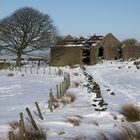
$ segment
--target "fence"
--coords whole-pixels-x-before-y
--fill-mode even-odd
[[[65,72],[62,75],[62,71],[60,72],[59,70],[58,75],[60,75],[58,76],[63,75],[64,79],[59,85],[57,83],[56,88],[56,98],[55,98],[53,94],[52,89],[50,89],[50,95],[49,93],[50,100],[49,98],[50,104],[49,108],[51,113],[52,112],[54,111],[53,105],[53,102],[55,99],[59,99],[63,97],[67,91],[70,86],[70,74]],[[19,139],[22,140],[26,140],[26,129],[24,120],[24,116],[22,112],[20,113],[19,114],[20,117],[18,123],[19,121]],[[33,117],[32,113],[28,107],[25,109],[27,113],[30,120],[31,124],[35,131],[39,131],[39,129],[36,122],[35,121],[34,117]],[[35,101],[36,110],[37,110],[39,118],[42,120],[44,120],[43,115],[41,111],[40,107],[37,101]],[[15,135],[13,131],[9,131],[9,140],[15,140]]]

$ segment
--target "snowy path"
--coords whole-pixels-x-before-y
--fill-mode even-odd
[[[89,66],[87,69],[88,72],[91,73],[100,85],[102,88],[102,92],[106,100],[110,103],[110,107],[113,108],[119,108],[122,104],[127,103],[133,103],[139,106],[140,106],[140,70],[137,70],[134,65],[131,64],[133,63],[125,64],[127,63],[122,64],[126,66],[121,69],[117,68],[123,65],[121,64],[123,63],[117,63],[109,64],[109,62],[107,62],[103,64],[99,64],[92,67]],[[110,96],[110,93],[113,92],[117,95],[115,96]],[[107,91],[105,90],[109,89],[112,91]],[[131,68],[129,69],[127,68],[131,66]]]

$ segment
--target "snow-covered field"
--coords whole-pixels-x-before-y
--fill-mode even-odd
[[[24,71],[20,72],[14,71],[14,76],[8,77],[7,74],[12,72],[1,70],[0,73],[0,135],[5,134],[8,128],[7,126],[7,122],[19,119],[19,112],[24,112],[25,116],[27,116],[25,111],[24,111],[26,107],[30,107],[34,112],[35,110],[34,101],[39,101],[43,115],[45,119],[42,121],[39,120],[35,112],[33,114],[37,122],[47,127],[47,134],[48,140],[56,140],[71,139],[78,136],[82,136],[88,138],[86,139],[91,139],[95,136],[100,135],[100,131],[107,133],[110,133],[114,131],[114,125],[122,123],[123,115],[120,114],[121,106],[126,103],[132,103],[140,107],[140,71],[133,65],[134,61],[130,62],[105,61],[104,63],[86,67],[86,72],[92,76],[93,76],[94,80],[99,84],[104,101],[109,104],[106,111],[95,111],[92,105],[92,100],[93,96],[87,92],[87,88],[83,86],[86,82],[86,80],[80,67],[69,69],[71,68],[65,67],[61,69],[71,74],[71,86],[67,91],[76,95],[76,101],[71,104],[57,108],[51,113],[48,108],[49,90],[52,87],[54,95],[56,92],[56,84],[60,83],[64,79],[56,74],[56,68],[51,68],[51,76],[49,73],[49,68],[46,68],[46,75],[43,74],[43,68],[39,70],[39,75],[34,70],[32,74],[28,71],[26,74]],[[67,122],[68,118],[74,118],[79,120],[79,126],[73,126],[73,123]],[[75,86],[74,87],[75,83],[79,83],[79,87]],[[117,116],[117,119],[113,119],[114,115]],[[113,91],[116,95],[110,95]]]

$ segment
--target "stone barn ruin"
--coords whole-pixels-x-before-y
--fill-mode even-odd
[[[51,57],[50,61],[50,65],[55,66],[59,66],[74,65],[78,64],[83,65],[92,65],[97,63],[100,59],[111,60],[116,60],[121,58],[124,60],[128,60],[131,58],[139,58],[140,56],[140,46],[122,46],[121,42],[112,34],[110,33],[105,36],[100,36],[94,35],[88,39],[84,39],[83,37],[78,38],[80,39],[75,39],[69,35],[64,39],[60,41],[62,42],[56,46],[51,48],[51,53],[50,57]]]

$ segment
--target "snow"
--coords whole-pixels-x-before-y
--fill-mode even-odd
[[[89,139],[99,135],[101,132],[105,132],[106,134],[113,133],[114,125],[122,123],[123,115],[120,114],[120,110],[122,105],[126,103],[132,103],[140,107],[140,89],[140,70],[136,69],[136,65],[133,65],[134,62],[105,61],[93,66],[86,66],[86,72],[92,76],[93,76],[94,80],[99,84],[103,98],[108,104],[107,111],[94,111],[95,107],[92,104],[94,97],[93,95],[87,92],[87,88],[83,86],[86,82],[86,79],[80,67],[78,65],[76,68],[62,67],[63,71],[70,73],[71,77],[71,86],[68,91],[76,96],[76,100],[72,103],[65,106],[62,106],[54,110],[54,112],[50,112],[48,108],[49,92],[50,88],[52,88],[54,94],[56,94],[56,84],[59,84],[64,78],[55,74],[58,68],[50,67],[52,68],[46,67],[46,74],[43,73],[44,69],[40,67],[38,75],[34,67],[33,72],[31,75],[29,67],[26,74],[23,69],[21,72],[19,71],[0,70],[0,135],[5,135],[8,129],[7,122],[19,119],[19,113],[23,111],[26,117],[27,117],[25,110],[26,107],[29,107],[34,112],[33,115],[37,122],[37,123],[47,127],[47,135],[49,140],[61,140],[66,139],[73,138],[77,136],[81,136],[85,137]],[[34,102],[38,100],[45,119],[41,121],[36,114]],[[71,123],[67,121],[68,118],[79,119],[80,123],[79,126],[75,126]],[[14,73],[14,76],[8,77],[7,74],[10,73]],[[113,115],[117,115],[117,120],[113,119]],[[75,83],[79,83],[79,87],[75,87]],[[111,95],[111,91],[115,93],[115,95]],[[51,68],[51,74],[49,73]],[[80,115],[80,118],[76,117]]]

